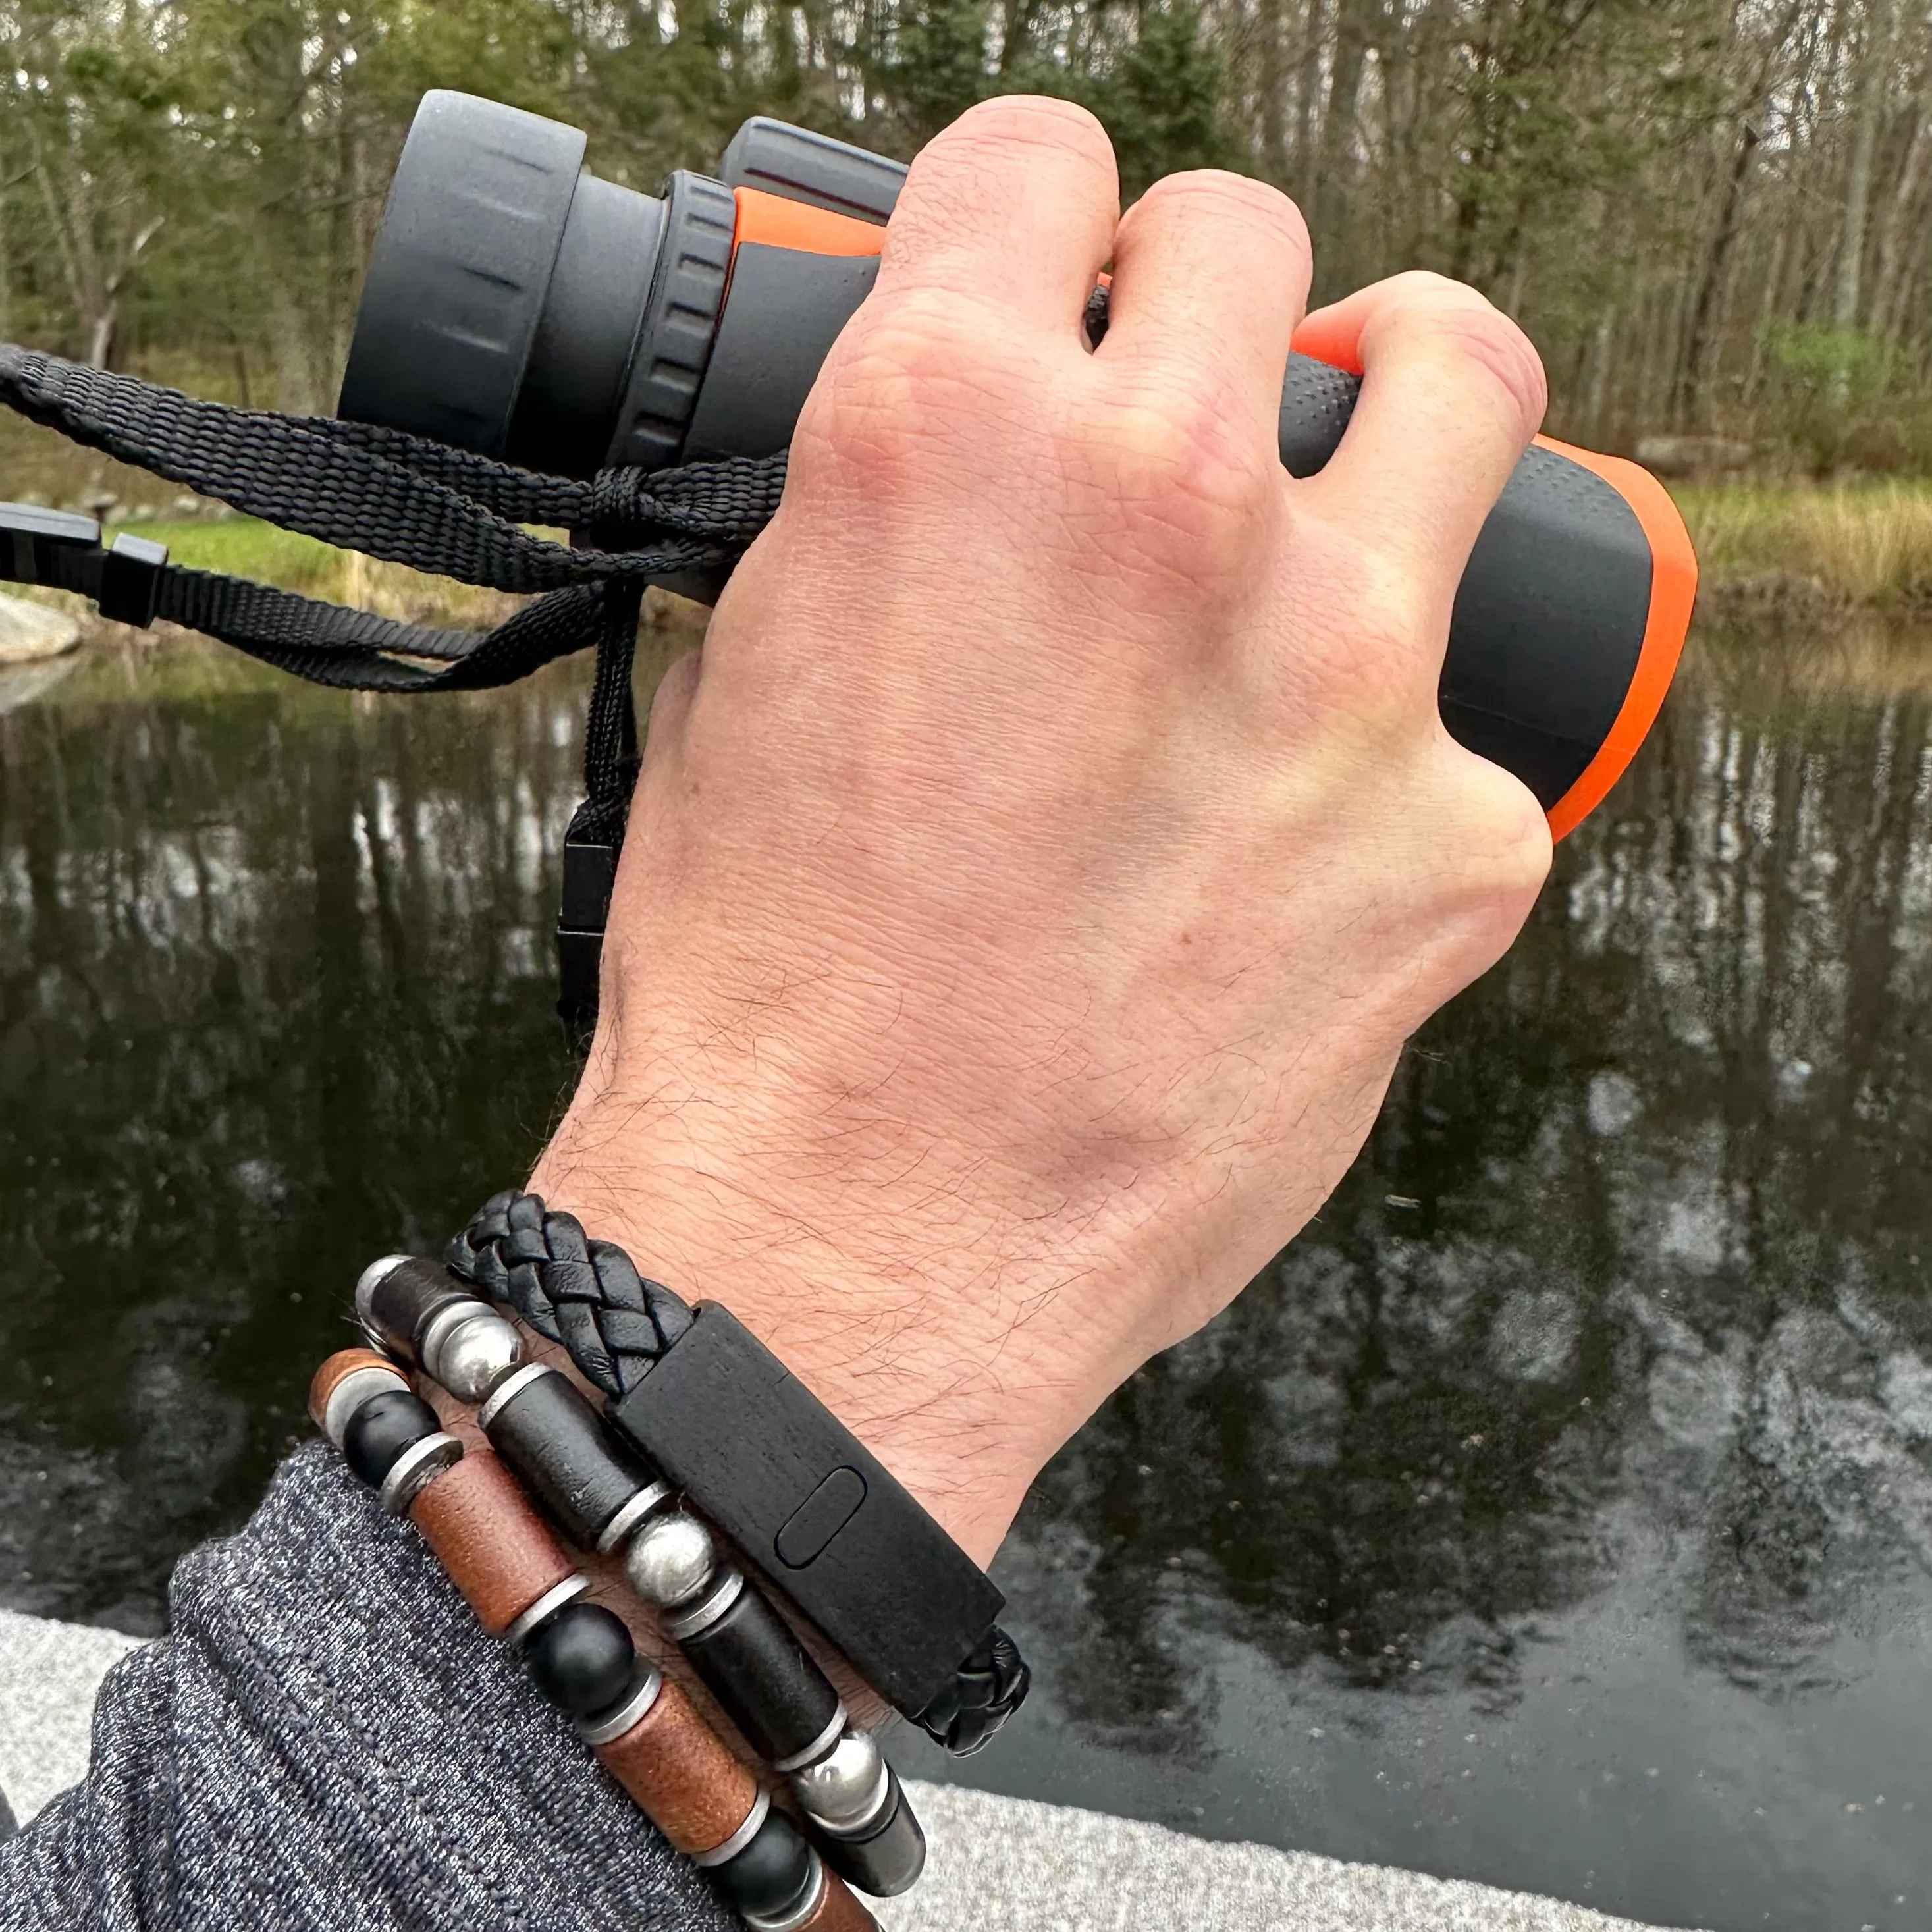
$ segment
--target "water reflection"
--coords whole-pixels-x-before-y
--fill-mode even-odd
[[[1932,656],[1865,641],[1784,671],[1762,643],[1706,638],[1699,666],[1616,803],[1570,843],[1522,943],[1414,1043],[1369,1148],[1317,1224],[1208,1332],[1142,1372],[1046,1474],[1002,1565],[1045,1684],[1038,1715],[970,1775],[1224,1832],[1538,1887],[1670,1923],[1894,1927],[1922,1922],[1932,1864],[1915,1830],[1932,1674],[1932,1315],[1923,1284],[1932,1213],[1919,1156],[1932,1111]],[[376,704],[310,692],[209,660],[104,659],[0,719],[0,1216],[14,1274],[59,1292],[0,1315],[0,1602],[152,1628],[172,1555],[243,1509],[299,1418],[302,1378],[336,1334],[340,1288],[370,1252],[436,1238],[536,1147],[568,1073],[549,1012],[550,881],[574,783],[580,677],[567,670],[498,698]]]
[[[566,1070],[549,1007],[550,875],[576,782],[579,678],[567,672],[498,698],[463,700],[426,711],[302,689],[202,653],[100,656],[47,697],[0,718],[0,1218],[18,1294],[0,1312],[0,1598],[20,1608],[155,1628],[172,1556],[244,1509],[280,1446],[302,1426],[298,1365],[338,1340],[342,1284],[370,1252],[439,1237],[490,1178],[519,1172],[550,1118]]]

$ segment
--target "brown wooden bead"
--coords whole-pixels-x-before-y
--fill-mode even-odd
[[[575,1565],[526,1498],[515,1480],[485,1446],[475,1443],[460,1461],[429,1484],[410,1507],[410,1515],[489,1634],[500,1636],[541,1596],[575,1574]]]
[[[308,1412],[318,1429],[324,1429],[328,1400],[338,1385],[348,1376],[360,1370],[374,1369],[386,1371],[396,1378],[397,1386],[406,1389],[409,1385],[406,1379],[388,1358],[365,1346],[340,1350],[328,1357],[316,1370],[308,1392]]]
[[[666,1681],[646,1716],[621,1736],[597,1748],[597,1756],[674,1845],[688,1854],[706,1852],[724,1843],[744,1822],[756,1799],[758,1786],[752,1772],[734,1756],[676,1686]]]
[[[824,1892],[817,1910],[798,1929],[798,1932],[878,1932],[877,1920],[837,1875],[826,1870]]]

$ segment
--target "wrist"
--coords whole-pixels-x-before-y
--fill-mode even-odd
[[[530,1183],[550,1206],[575,1214],[592,1239],[610,1239],[687,1300],[724,1303],[888,1468],[978,1564],[990,1562],[1038,1470],[1133,1364],[1117,1363],[1118,1336],[1066,1333],[1058,1292],[1076,1270],[1051,1264],[985,1198],[944,1186],[926,1162],[890,1181],[871,1163],[782,1153],[774,1123],[748,1136],[742,1106],[730,1136],[698,1132],[692,1108],[642,1108],[591,1092],[589,1081]],[[916,1196],[935,1195],[949,1209],[940,1217],[914,1211]]]

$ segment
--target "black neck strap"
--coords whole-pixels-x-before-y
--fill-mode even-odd
[[[586,798],[566,835],[565,916],[559,932],[564,1017],[578,1028],[595,1012],[598,948],[638,755],[630,680],[641,592],[652,582],[710,598],[776,510],[785,480],[784,453],[648,471],[617,467],[586,481],[540,475],[404,432],[339,420],[238,409],[12,345],[0,345],[0,404],[74,441],[282,527],[372,556],[533,599],[493,630],[476,632],[406,623],[230,576],[171,565],[158,547],[124,538],[106,550],[92,520],[14,506],[0,512],[0,578],[51,585],[94,597],[106,616],[144,624],[158,616],[197,631],[297,676],[338,688],[404,693],[484,688],[514,682],[556,658],[594,647],[598,662],[586,736]],[[531,525],[568,532],[568,544],[532,532]]]

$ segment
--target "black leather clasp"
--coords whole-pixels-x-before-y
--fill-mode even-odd
[[[956,1684],[958,1671],[988,1634],[1004,1604],[1000,1592],[898,1481],[784,1365],[720,1304],[700,1304],[691,1327],[609,1415],[614,1424],[844,1657],[867,1683],[902,1713],[914,1718]]]

